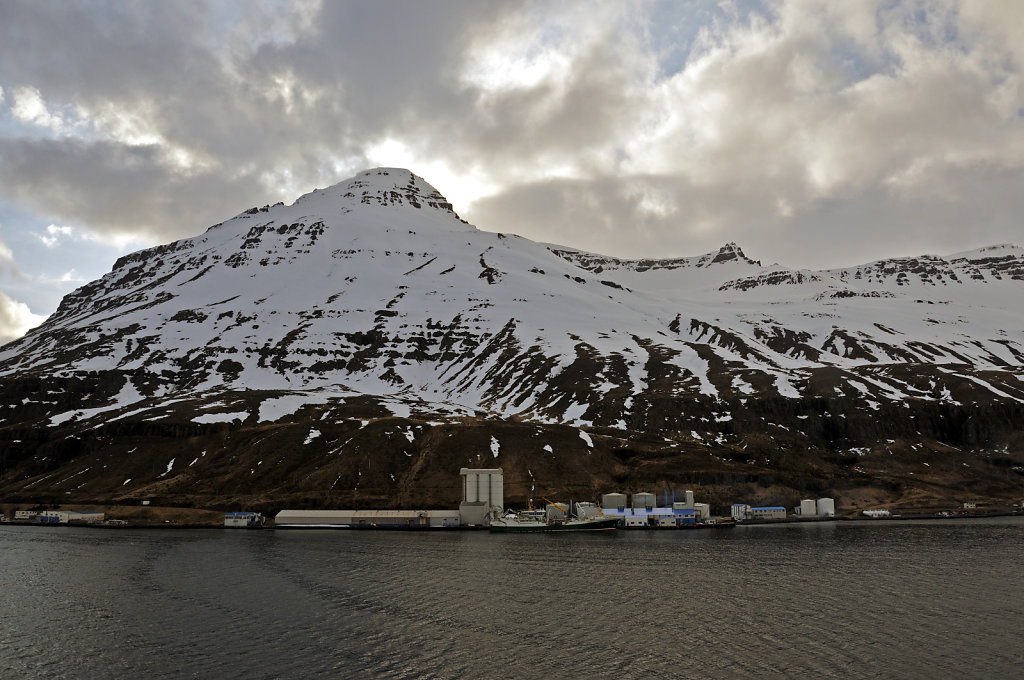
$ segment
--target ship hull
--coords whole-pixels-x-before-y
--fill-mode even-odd
[[[496,520],[491,523],[490,528],[491,533],[533,533],[578,532],[603,532],[616,530],[618,525],[618,518],[598,518],[600,519],[574,520],[558,523],[530,522],[522,522],[514,520]]]

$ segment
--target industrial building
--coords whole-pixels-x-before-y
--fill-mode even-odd
[[[628,528],[683,528],[696,526],[697,518],[696,510],[670,507],[642,507],[640,508],[601,508],[605,517],[619,517],[623,527]]]
[[[765,507],[754,507],[750,508],[750,512],[752,520],[782,520],[786,519],[786,508],[779,506],[767,506]]]
[[[261,513],[248,511],[242,512],[226,512],[224,518],[224,524],[225,528],[261,528],[264,523],[264,519]]]
[[[104,513],[100,511],[78,510],[49,510],[38,513],[36,519],[40,524],[89,524],[104,522]]]
[[[275,517],[275,528],[357,528],[412,529],[447,528],[460,526],[460,511],[442,510],[282,510]]]
[[[504,514],[503,473],[501,468],[487,469],[461,468],[462,498],[458,510],[283,510],[275,518],[275,528],[372,528],[413,529],[485,527]],[[588,517],[618,517],[623,527],[650,528],[684,528],[712,522],[709,504],[695,502],[693,491],[685,490],[681,501],[675,501],[673,491],[671,504],[667,492],[664,505],[658,507],[656,494],[645,492],[634,493],[630,499],[623,493],[603,494],[600,506],[590,502],[550,502],[542,509],[526,511],[549,522],[563,520],[569,516]],[[230,513],[225,518],[225,522],[243,520],[229,517]]]
[[[751,507],[749,504],[736,503],[731,506],[731,517],[738,521],[751,521],[784,520],[788,518],[786,508],[779,506]],[[835,501],[831,498],[820,498],[816,499],[802,499],[799,506],[793,508],[793,514],[802,519],[820,519],[835,518]]]
[[[655,494],[644,492],[633,493],[631,506],[627,508],[626,495],[621,493],[603,494],[600,512],[605,516],[620,518],[622,526],[626,528],[670,528],[693,527],[700,521],[704,521],[710,518],[710,507],[706,504],[693,503],[693,491],[685,491],[685,501],[677,502],[661,507],[657,506]]]
[[[458,510],[282,510],[275,516],[275,528],[289,529],[346,528],[410,529],[436,529],[489,526],[490,520],[504,514],[503,499],[503,473],[501,469],[474,469],[464,468],[459,471],[462,478],[462,500]]]
[[[731,517],[737,521],[743,521],[752,519],[751,508],[750,504],[740,504],[739,503],[731,505]]]
[[[462,478],[462,500],[459,507],[460,521],[464,524],[472,526],[488,526],[491,519],[498,518],[504,513],[503,496],[503,469],[478,469],[462,468],[459,473]]]

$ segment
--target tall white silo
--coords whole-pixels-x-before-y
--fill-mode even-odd
[[[460,519],[463,524],[483,526],[489,523],[490,518],[499,516],[504,513],[503,496],[503,469],[478,469],[462,468],[460,472],[463,490],[460,506]]]

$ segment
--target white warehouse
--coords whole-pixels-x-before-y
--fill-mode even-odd
[[[492,518],[499,517],[503,514],[503,469],[474,469],[464,468],[459,471],[462,479],[462,500],[458,510],[394,510],[390,509],[344,510],[282,510],[275,516],[275,528],[290,529],[347,528],[414,529],[434,529],[488,526]]]

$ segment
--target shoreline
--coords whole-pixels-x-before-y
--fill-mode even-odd
[[[163,520],[110,517],[102,522],[73,522],[65,524],[46,524],[33,520],[6,518],[0,522],[0,526],[59,527],[117,530],[126,529],[169,530],[183,529],[226,530],[276,530],[272,518],[262,527],[227,527],[212,518],[205,521],[192,521],[175,513],[173,508],[155,508]],[[730,522],[728,526],[773,526],[795,524],[811,524],[833,522],[856,522],[871,523],[901,521],[973,520],[1007,517],[1024,517],[1024,513],[1011,511],[997,511],[942,515],[935,513],[918,513],[877,517],[868,517],[860,515],[844,515],[832,517],[812,518],[793,517],[784,519]],[[358,531],[408,531],[412,530],[424,532],[454,530],[464,531],[486,529],[485,527],[436,527],[432,528],[358,527],[343,526],[331,527],[302,527],[282,526],[281,531],[295,531],[324,529]],[[622,531],[685,531],[725,527],[712,524],[689,527],[618,527]],[[120,506],[134,510],[135,506]],[[217,511],[202,511],[219,515]],[[116,506],[111,508],[118,515]]]

